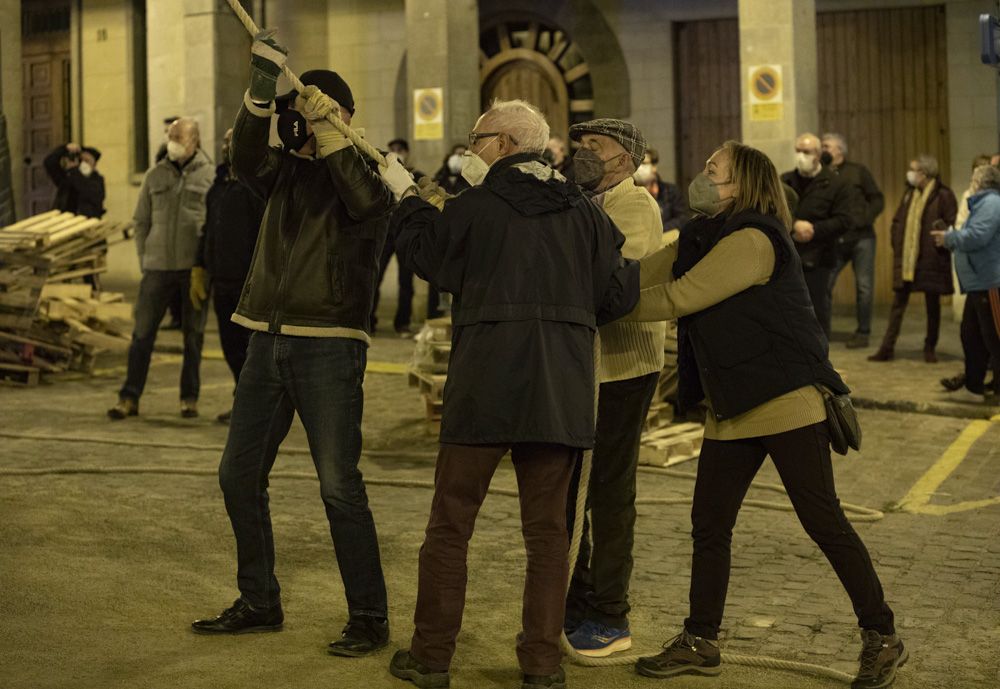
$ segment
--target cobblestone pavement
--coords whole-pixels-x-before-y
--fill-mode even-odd
[[[102,360],[103,374],[91,379],[64,380],[30,389],[0,388],[0,433],[36,434],[47,439],[0,438],[0,468],[164,467],[205,472],[194,476],[132,473],[0,476],[0,688],[111,687],[404,687],[385,672],[390,653],[355,661],[329,658],[323,648],[343,624],[343,597],[315,480],[273,477],[272,508],[287,623],[282,634],[209,639],[188,633],[189,620],[224,608],[235,596],[233,541],[214,475],[226,430],[210,419],[228,405],[232,382],[220,358],[205,360],[201,419],[183,420],[177,416],[178,357],[160,353],[152,369],[140,418],[112,424],[103,417],[121,381],[123,357]],[[872,554],[912,658],[895,683],[899,689],[1000,687],[1000,504],[980,505],[1000,492],[1000,423],[982,423],[968,453],[948,449],[982,412],[970,405],[966,416],[863,409],[864,452],[835,460],[841,500],[887,511],[884,520],[856,525]],[[745,507],[734,534],[733,569],[723,643],[729,653],[761,654],[854,671],[859,639],[849,602],[828,564],[789,512]],[[492,495],[484,506],[470,550],[470,580],[466,620],[455,661],[452,687],[518,687],[513,641],[518,625],[524,556],[516,500]],[[653,652],[679,629],[685,612],[691,550],[687,505],[640,507],[632,591],[635,650]],[[435,439],[424,428],[422,402],[403,377],[373,363],[366,381],[365,449],[390,453],[364,459],[366,477],[431,479]],[[428,490],[370,486],[390,592],[394,647],[408,643],[415,592],[416,558],[431,496]],[[899,348],[904,360],[876,366],[835,343],[832,356],[860,397],[890,401],[933,399],[937,378],[958,369],[957,359],[933,366],[905,359],[909,348],[919,353],[919,323],[911,323]],[[661,683],[638,677],[629,667],[567,670],[572,687],[837,687],[833,681],[774,671],[729,666],[718,679],[680,678]],[[303,431],[296,421],[275,471],[312,472]],[[690,497],[692,481],[643,473],[639,497]],[[369,355],[370,362],[406,362],[412,342],[377,337]],[[934,467],[926,495],[916,513],[894,507]],[[956,327],[946,322],[940,351],[959,355]],[[494,484],[513,487],[512,470],[503,464]],[[752,489],[750,498],[786,501],[767,490]],[[776,483],[777,475],[767,464],[758,480]],[[57,441],[53,436],[119,442]],[[184,449],[150,446],[157,443],[190,445]]]

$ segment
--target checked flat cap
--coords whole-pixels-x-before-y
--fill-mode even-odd
[[[602,118],[572,125],[569,130],[570,138],[578,142],[584,134],[598,134],[607,136],[619,142],[630,155],[636,167],[642,164],[647,146],[646,140],[638,128],[629,122],[612,118]]]

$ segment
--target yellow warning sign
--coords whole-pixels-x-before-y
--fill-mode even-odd
[[[783,93],[782,70],[781,65],[758,65],[749,67],[748,74],[748,84],[750,111],[750,120],[755,121],[775,121],[783,119]]]
[[[414,121],[414,140],[440,140],[444,138],[443,119],[443,88],[431,88],[415,89],[413,93]]]

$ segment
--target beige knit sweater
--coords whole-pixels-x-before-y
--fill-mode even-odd
[[[631,379],[660,371],[663,366],[666,323],[662,320],[657,322],[633,322],[617,321],[601,326],[602,364],[601,383]],[[659,208],[652,196],[629,177],[603,194],[603,208],[627,239],[620,252],[627,259],[640,259],[658,250],[661,244],[662,222]]]
[[[756,285],[767,284],[773,271],[775,258],[773,246],[765,234],[758,229],[748,228],[735,232],[722,240],[693,268],[677,281],[673,279],[672,266],[677,257],[677,243],[671,244],[641,261],[640,300],[635,310],[624,318],[643,321],[661,318],[675,318],[698,312]],[[826,417],[824,402],[818,390],[812,386],[806,386],[770,400],[738,416],[724,420],[717,420],[711,408],[711,399],[707,400],[709,411],[706,417],[705,438],[715,440],[732,440],[778,434],[823,421]]]

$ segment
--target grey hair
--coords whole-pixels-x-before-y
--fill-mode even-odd
[[[981,191],[985,189],[992,189],[1000,191],[1000,169],[991,165],[987,164],[979,166],[973,171],[971,185],[972,189],[976,191]]]
[[[489,109],[483,116],[486,121],[490,122],[490,127],[507,134],[515,141],[516,150],[520,151],[541,154],[547,146],[550,136],[550,128],[544,116],[536,107],[525,101],[516,99],[505,101],[497,99],[493,101]]]
[[[834,140],[845,157],[848,152],[848,145],[846,139],[842,134],[834,132],[827,132],[822,135],[821,141]]]
[[[916,161],[920,170],[928,177],[935,178],[939,176],[939,164],[937,158],[932,155],[924,153],[917,156]]]

